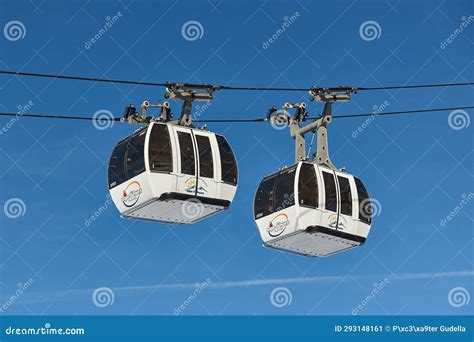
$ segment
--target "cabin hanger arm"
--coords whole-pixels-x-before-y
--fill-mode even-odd
[[[329,156],[327,132],[327,126],[332,120],[332,102],[326,102],[325,105],[322,116],[305,126],[301,127],[299,126],[301,120],[296,116],[290,119],[290,133],[292,138],[295,139],[295,163],[306,159],[306,151],[305,134],[316,131],[317,133],[317,151],[316,156],[313,161],[318,164],[323,165],[335,170],[336,168],[332,163]]]

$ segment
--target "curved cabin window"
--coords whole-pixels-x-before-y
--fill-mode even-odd
[[[354,177],[355,182],[356,186],[358,199],[359,203],[359,212],[358,216],[359,220],[367,224],[371,224],[372,218],[372,207],[370,198],[366,189],[361,180],[356,177]]]
[[[173,167],[172,158],[172,150],[168,126],[163,124],[154,124],[151,133],[149,143],[149,163],[150,171],[155,172],[163,172],[168,173],[172,172]]]
[[[323,171],[322,171],[324,183],[325,191],[325,208],[328,210],[335,212],[337,211],[337,200],[336,187],[334,175],[335,174]]]
[[[254,214],[256,220],[260,218],[268,215],[274,212],[273,202],[274,192],[274,186],[276,181],[277,175],[274,175],[268,178],[267,178],[262,181],[258,189],[255,197],[254,208]]]
[[[294,187],[295,171],[296,167],[295,167],[283,171],[282,170],[278,176],[275,188],[274,203],[275,212],[285,209],[294,205],[295,204],[294,197]]]
[[[126,139],[118,144],[115,148],[113,152],[109,162],[108,175],[109,189],[110,189],[122,183],[126,180],[125,157],[127,151],[127,147],[129,139]]]
[[[338,179],[340,191],[340,196],[341,206],[340,213],[346,215],[352,216],[352,200],[350,184],[348,179],[344,177],[338,176]]]
[[[216,134],[216,138],[218,145],[220,154],[221,164],[221,169],[222,181],[235,185],[237,184],[237,179],[238,175],[237,166],[236,160],[233,152],[230,146],[224,137]]]
[[[193,143],[192,138],[190,133],[179,131],[177,131],[178,138],[180,147],[181,173],[191,175],[195,175],[195,160]]]
[[[278,211],[285,209],[294,205],[294,185],[295,171],[296,167],[284,170],[263,180],[257,190],[254,203],[254,215],[256,219],[266,216]]]
[[[134,136],[129,140],[127,156],[127,179],[132,178],[140,174],[145,171],[144,154],[144,150],[146,133],[146,129]]]
[[[312,164],[303,163],[301,166],[299,175],[298,184],[298,190],[299,204],[304,207],[317,208],[318,206],[318,188],[316,174],[314,167]]]
[[[203,177],[214,178],[213,159],[212,151],[210,141],[207,136],[195,135],[198,147],[199,155],[199,165],[200,169],[199,172],[199,176]]]

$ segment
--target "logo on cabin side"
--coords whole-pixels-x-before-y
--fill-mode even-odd
[[[272,237],[276,237],[282,234],[286,228],[289,224],[289,220],[287,215],[283,213],[279,214],[272,219],[269,223],[269,225],[267,229],[268,234]]]
[[[345,228],[346,228],[347,221],[346,220],[343,216],[339,216],[339,223],[338,220],[338,215],[336,214],[331,214],[329,218],[329,227],[342,230]]]
[[[185,191],[189,193],[195,193],[196,191],[196,186],[197,188],[197,193],[198,195],[202,195],[206,194],[208,190],[207,189],[208,185],[203,179],[199,178],[198,182],[196,178],[197,177],[189,177],[185,182]]]
[[[123,195],[121,199],[122,203],[127,207],[131,207],[137,203],[142,192],[142,189],[140,184],[138,181],[134,181],[127,185],[127,186],[123,191]]]

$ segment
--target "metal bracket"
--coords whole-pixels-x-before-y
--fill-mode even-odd
[[[170,105],[168,102],[160,103],[153,104],[145,100],[140,107],[140,113],[137,113],[135,106],[132,104],[126,107],[124,111],[122,121],[126,121],[130,124],[147,124],[151,121],[156,120],[156,119],[147,116],[147,110],[149,107],[156,108],[160,108],[161,110],[160,116],[159,120],[164,122],[169,121],[172,115],[170,109]]]
[[[356,88],[344,87],[340,87],[338,88],[312,88],[309,92],[310,101],[325,102],[348,102],[351,98],[352,94],[356,92]]]
[[[184,126],[192,126],[192,102],[197,101],[211,101],[213,98],[213,91],[220,89],[214,86],[208,85],[201,85],[201,86],[181,84],[177,84],[166,88],[165,98],[167,98],[184,101],[183,104],[180,118],[174,123]]]
[[[209,101],[213,99],[213,91],[219,90],[219,87],[208,85],[197,85],[175,84],[166,88],[165,99],[183,100],[183,104],[180,119],[172,121],[173,114],[171,112],[170,105],[167,101],[160,103],[153,104],[148,101],[144,101],[140,107],[140,111],[138,114],[134,105],[130,105],[125,108],[122,121],[126,121],[131,124],[147,124],[152,121],[170,122],[178,125],[187,126],[192,126],[192,103],[195,101]],[[147,111],[149,107],[154,108],[161,108],[160,116],[157,118],[147,116]]]
[[[295,114],[292,118],[302,122],[306,120],[306,117],[309,115],[305,112],[306,108],[306,103],[303,102],[299,103],[288,103],[288,102],[283,105],[282,110],[286,111],[289,109],[296,109]]]

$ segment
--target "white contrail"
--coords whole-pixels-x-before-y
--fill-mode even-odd
[[[211,288],[222,289],[240,287],[247,287],[286,284],[302,284],[306,283],[319,284],[327,284],[337,282],[349,277],[342,275],[337,276],[325,276],[290,278],[276,278],[252,280],[227,281],[217,282],[210,282],[206,287],[207,289]],[[409,280],[433,278],[466,277],[474,276],[474,271],[451,271],[453,272],[409,273],[403,273],[391,275],[357,275],[351,277],[358,279],[378,279],[389,278],[393,281],[400,280]],[[174,283],[170,284],[148,285],[139,286],[115,287],[113,291],[129,291],[152,290],[178,290],[198,287],[202,283]],[[68,293],[90,291],[92,290],[72,290]]]
[[[292,284],[330,284],[353,278],[358,279],[374,279],[374,280],[387,278],[391,281],[405,281],[422,279],[443,278],[470,277],[474,277],[474,271],[453,271],[449,272],[404,273],[394,274],[384,274],[358,275],[350,276],[346,275],[284,278],[276,278],[252,280],[227,281],[215,282],[203,280],[207,282],[206,289],[224,289],[240,287],[245,287]],[[196,283],[178,283],[136,286],[120,287],[112,287],[113,292],[135,292],[146,291],[175,290],[194,289],[203,284],[198,282]],[[72,295],[83,295],[92,293],[95,289],[78,289],[52,293],[37,293],[25,294],[22,304],[45,302],[53,296],[56,300],[60,298],[66,298]]]

